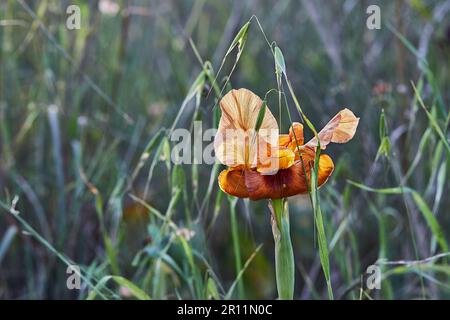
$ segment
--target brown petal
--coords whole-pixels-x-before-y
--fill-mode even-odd
[[[306,193],[307,191],[304,175],[297,175],[293,169],[297,166],[295,165],[287,169],[280,170],[274,175],[263,175],[253,170],[245,171],[245,181],[249,195],[251,200],[268,199],[277,199],[290,196],[301,193]]]
[[[246,187],[245,182],[245,174],[243,169],[231,168],[221,172],[218,178],[219,185],[222,191],[228,194],[241,198],[245,198],[250,197]]]
[[[271,199],[277,199],[307,193],[308,189],[305,177],[305,172],[309,183],[311,178],[310,169],[313,165],[313,161],[308,161],[306,156],[302,163],[300,160],[295,162],[295,164],[287,169],[280,170],[274,175],[263,175],[253,170],[245,170],[245,182],[249,195],[250,199],[255,200],[270,198]],[[319,162],[318,183],[319,187],[326,182],[334,169],[334,165],[331,159],[328,155],[320,155]]]

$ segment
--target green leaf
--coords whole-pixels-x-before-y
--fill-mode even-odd
[[[260,109],[258,113],[258,114],[255,127],[255,131],[258,132],[260,129],[264,119],[266,111],[267,105],[267,104],[266,100],[264,100]]]
[[[25,230],[27,232],[59,259],[67,266],[73,266],[75,263],[68,258],[62,253],[55,249],[55,247],[51,244],[44,238],[32,227],[23,219],[20,215],[11,213],[10,208],[4,203],[0,201],[0,207],[11,215],[15,219],[16,219]],[[91,288],[95,291],[97,291],[90,278],[85,276],[84,271],[79,274],[83,281]],[[97,292],[102,298],[106,298],[101,292]]]
[[[218,291],[217,286],[213,278],[208,278],[207,285],[208,294],[208,298],[211,297],[216,300],[220,300],[220,297]]]
[[[418,192],[410,188],[406,187],[387,188],[381,189],[376,189],[366,186],[362,184],[347,180],[347,182],[357,187],[367,191],[372,192],[383,194],[403,194],[407,193],[411,194],[418,208],[422,214],[434,236],[444,252],[449,251],[448,246],[441,228],[438,222],[426,203]]]
[[[294,257],[290,233],[289,220],[289,213],[287,203],[287,201],[283,199],[272,199],[271,201],[273,218],[272,219],[272,228],[275,245],[275,256],[276,278],[279,299],[284,300],[292,300],[293,298],[295,282],[295,266]]]
[[[423,101],[416,87],[412,81],[411,83],[413,88],[417,99],[418,100],[420,105],[425,112],[432,126],[438,135],[440,139],[443,143],[449,156],[450,156],[450,146],[448,141],[442,130],[436,120],[434,116],[429,112],[425,106]]]
[[[426,221],[434,236],[444,252],[448,252],[449,248],[441,228],[438,222],[426,203],[420,195],[420,194],[414,191],[412,194],[414,200]]]
[[[419,53],[412,43],[398,31],[390,24],[388,22],[387,26],[390,31],[394,33],[395,36],[399,38],[399,39],[403,44],[419,61],[419,67],[424,71],[430,70],[428,68],[428,63],[425,57],[421,57]]]
[[[401,194],[405,192],[409,192],[411,190],[410,189],[406,187],[402,188],[401,187],[383,188],[378,188],[380,189],[369,187],[367,186],[357,182],[349,180],[347,180],[348,183],[361,189],[366,191],[383,194]]]
[[[311,195],[313,203],[314,218],[316,225],[318,241],[319,249],[319,256],[322,267],[326,281],[329,299],[332,300],[334,299],[331,282],[330,269],[329,258],[328,245],[323,222],[323,218],[320,206],[317,185],[317,171],[315,167],[315,170],[311,170]],[[316,161],[316,166],[318,165],[318,161]],[[319,153],[319,148],[317,148]]]
[[[86,300],[93,300],[96,296],[96,292],[103,288],[109,280],[113,280],[114,281],[121,286],[127,288],[133,296],[140,300],[151,300],[150,295],[149,297],[146,293],[133,283],[127,279],[120,276],[113,276],[109,275],[104,277],[99,281],[95,287],[95,290],[91,291],[88,296]]]
[[[279,75],[279,73],[283,73],[286,74],[286,67],[284,57],[281,50],[278,46],[276,46],[274,51],[274,55],[276,66],[276,71]]]
[[[236,276],[242,270],[242,266],[239,237],[238,224],[236,214],[236,205],[238,200],[239,199],[233,196],[228,196],[228,199],[230,207],[230,216],[231,220],[230,221],[232,236],[233,249],[234,253]],[[243,281],[238,281],[238,295],[239,299],[244,299],[244,286]]]
[[[242,269],[239,273],[229,289],[224,299],[227,300],[228,300],[231,298],[235,288],[242,277],[244,273],[254,258],[261,248],[262,246],[262,244],[261,243],[247,260]]]
[[[447,180],[447,173],[446,175],[447,169],[447,162],[443,161],[440,166],[438,171],[437,180],[437,184],[435,196],[435,201],[433,207],[433,212],[436,213],[440,202],[442,198],[443,193]]]
[[[113,244],[109,236],[105,233],[104,236],[104,242],[109,264],[110,264],[112,272],[115,274],[120,274],[120,270],[119,265],[117,259],[117,254],[118,256],[117,250]]]
[[[417,149],[416,155],[412,163],[405,176],[405,182],[410,177],[416,168],[418,164],[419,164],[423,154],[424,154],[429,143],[429,140],[431,136],[432,132],[432,128],[428,127],[423,134],[419,144],[418,151]]]

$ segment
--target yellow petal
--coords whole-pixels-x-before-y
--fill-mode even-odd
[[[345,143],[352,139],[356,131],[359,122],[359,118],[354,115],[352,111],[346,108],[342,110],[328,122],[326,126],[317,134],[319,138],[321,147],[323,150],[330,142],[337,143]],[[311,147],[315,147],[318,145],[316,137],[313,137],[306,145]]]
[[[290,167],[294,164],[295,160],[295,153],[291,149],[285,148],[280,148],[274,151],[272,156],[268,158],[265,162],[259,164],[257,168],[258,172],[264,175],[271,175],[276,174],[279,170],[286,169]]]
[[[289,134],[280,134],[279,137],[278,141],[278,145],[282,147],[288,147],[291,141]]]

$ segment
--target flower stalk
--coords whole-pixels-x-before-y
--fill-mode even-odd
[[[241,258],[240,245],[237,220],[236,217],[236,210],[237,198],[230,196],[228,198],[230,206],[230,211],[232,237],[234,256],[235,254],[235,260],[236,276],[238,277],[242,269],[242,263]],[[244,286],[242,279],[239,279],[237,286],[238,288],[238,299],[245,299]]]
[[[287,200],[283,199],[271,199],[272,213],[272,228],[275,244],[275,258],[276,278],[278,294],[280,300],[292,300],[293,298],[295,279],[295,272],[294,257],[290,234],[289,219],[289,213]]]

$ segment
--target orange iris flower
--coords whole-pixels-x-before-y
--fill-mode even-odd
[[[278,124],[267,106],[259,131],[255,131],[258,115],[263,104],[262,100],[254,93],[246,89],[239,89],[228,92],[219,103],[222,113],[214,143],[215,154],[218,160],[230,168],[221,172],[218,178],[220,188],[226,193],[241,198],[249,198],[253,200],[264,199],[277,199],[307,193],[312,169],[314,165],[316,147],[318,143],[315,137],[304,145],[303,126],[299,123],[293,123],[288,134],[279,134]],[[344,143],[350,140],[354,136],[359,120],[349,109],[343,109],[318,133],[321,149],[325,149],[330,142],[337,143]],[[334,168],[333,160],[327,154],[320,154],[318,166],[318,186],[323,185],[332,173]]]

